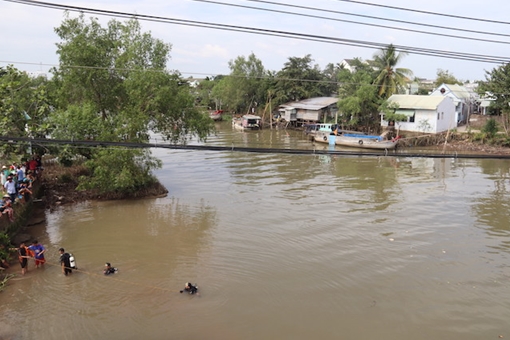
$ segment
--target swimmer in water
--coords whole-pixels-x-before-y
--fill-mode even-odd
[[[189,293],[190,294],[197,294],[198,296],[198,287],[195,283],[195,286],[188,282],[186,282],[184,290],[180,290],[180,293],[183,293],[185,291]]]

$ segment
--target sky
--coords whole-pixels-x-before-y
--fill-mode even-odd
[[[367,0],[352,1],[344,0],[275,0],[271,1],[245,0],[213,0],[209,1],[181,0],[111,0],[107,1],[45,0],[49,3],[200,22],[238,26],[273,31],[279,31],[333,38],[409,47],[507,58],[510,54],[510,2],[497,0],[476,1],[472,0],[439,1]],[[360,58],[364,60],[372,59],[379,48],[354,46],[233,31],[140,20],[143,31],[150,31],[152,36],[172,45],[167,68],[181,72],[182,76],[199,78],[230,73],[228,62],[240,56],[248,57],[252,53],[261,60],[266,70],[279,71],[291,57],[303,57],[309,55],[322,70],[329,63],[340,63],[344,59]],[[60,40],[53,30],[64,20],[64,11],[60,10],[0,0],[0,68],[10,65],[33,74],[47,73],[51,67],[58,65],[56,45]],[[399,66],[413,70],[415,77],[435,80],[438,69],[443,69],[462,81],[485,80],[485,74],[502,64],[483,61],[469,61],[410,53],[404,56]],[[113,17],[85,13],[85,17],[96,17],[105,25]],[[463,36],[467,40],[444,35]],[[69,12],[72,17],[78,16],[78,12]],[[444,14],[436,15],[423,12]],[[423,24],[414,25],[405,22]],[[414,32],[421,31],[435,34]],[[471,31],[490,33],[482,34]],[[452,28],[443,29],[437,26]]]

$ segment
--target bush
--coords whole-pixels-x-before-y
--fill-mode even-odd
[[[67,172],[60,175],[60,182],[65,183],[71,183],[73,180],[73,176],[69,173]]]
[[[9,256],[9,248],[11,247],[11,243],[10,238],[6,233],[0,233],[0,261],[5,260],[7,260]]]
[[[489,138],[494,138],[498,131],[498,124],[494,118],[489,118],[483,127],[481,131]]]

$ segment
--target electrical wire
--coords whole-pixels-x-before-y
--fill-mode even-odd
[[[437,25],[428,24],[403,20],[386,18],[382,17],[338,11],[329,9],[322,9],[314,7],[305,6],[289,4],[273,2],[274,1],[256,0],[246,0],[244,1],[282,6],[300,9],[323,12],[366,18],[393,22],[419,26],[449,30],[488,35],[494,36],[493,35],[501,36],[510,37],[510,35],[506,34],[493,32],[481,31],[459,28]],[[200,0],[193,0],[198,1]]]
[[[376,24],[340,19],[315,15],[300,13],[278,10],[242,5],[226,3],[209,0],[192,0],[198,2],[235,7],[285,14],[333,21],[349,23],[373,27],[390,29],[394,30],[424,34],[451,38],[493,43],[502,44],[510,44],[510,42],[506,41],[486,39],[439,33],[409,29]],[[326,11],[326,10],[309,7],[283,4],[278,4],[279,5],[310,10]],[[471,33],[477,33],[495,35],[495,33],[474,31],[466,30]],[[343,12],[333,11],[329,11],[327,12],[338,13],[349,15],[356,15]],[[373,18],[381,20],[392,20],[370,16],[362,16],[364,17]],[[259,2],[277,4],[273,2],[263,1],[256,1]],[[503,36],[510,37],[510,35],[504,34],[500,34]],[[411,23],[406,21],[400,21],[398,22]],[[439,26],[429,25],[436,28]],[[449,27],[446,29],[455,29]],[[460,30],[459,28],[454,30]]]
[[[18,137],[0,136],[0,140],[8,143],[29,142],[40,144],[61,145],[67,145],[92,148],[103,147],[144,148],[162,148],[178,150],[198,151],[243,152],[273,154],[291,154],[296,155],[300,154],[317,155],[344,156],[363,156],[376,157],[387,156],[405,158],[447,158],[480,159],[510,159],[510,155],[498,154],[447,154],[443,153],[439,154],[410,153],[394,151],[390,153],[387,151],[374,152],[370,151],[366,152],[354,151],[326,150],[321,150],[262,148],[228,146],[194,145],[151,143],[110,142],[102,141],[74,140],[63,140],[36,138]]]
[[[2,0],[4,1],[54,9],[84,12],[123,18],[136,18],[142,20],[197,27],[238,32],[280,37],[335,44],[368,48],[385,48],[388,44],[365,41],[346,39],[299,33],[273,30],[222,24],[204,22],[137,14],[123,12],[93,9],[89,8],[57,4],[38,1],[24,0]],[[461,60],[474,61],[500,64],[510,62],[510,58],[478,54],[437,50],[405,46],[394,45],[395,49],[399,52]]]
[[[483,22],[508,25],[510,24],[510,22],[491,20],[492,19],[477,18],[462,16],[455,15],[442,13],[411,9],[401,7],[385,5],[370,3],[358,1],[350,0],[335,0],[341,2],[345,2],[365,5],[393,9],[403,11],[407,11],[431,15],[440,16],[459,19],[475,21],[479,22]]]

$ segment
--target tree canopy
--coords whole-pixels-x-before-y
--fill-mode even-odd
[[[412,75],[412,71],[405,68],[398,68],[397,66],[406,54],[402,52],[398,53],[393,45],[391,44],[387,47],[382,49],[374,55],[373,67],[379,73],[373,83],[379,87],[378,94],[384,98],[389,98],[392,94],[396,94],[403,91],[407,82]]]
[[[452,74],[448,70],[438,69],[436,75],[435,87],[442,85],[443,84],[455,84],[462,85],[462,82],[460,81]]]
[[[481,96],[488,96],[495,100],[491,104],[491,109],[502,114],[505,118],[504,123],[504,127],[506,131],[510,131],[510,63],[508,63],[497,67],[490,71],[486,71],[485,81],[480,82],[478,91]]]
[[[85,139],[103,141],[122,141],[143,143],[148,142],[152,132],[159,134],[165,139],[175,143],[185,143],[191,135],[204,140],[213,128],[213,123],[207,115],[197,109],[189,88],[189,84],[176,73],[170,73],[165,69],[171,46],[141,30],[140,24],[134,18],[123,23],[113,19],[103,28],[95,17],[87,22],[83,14],[75,18],[67,17],[55,31],[62,41],[57,44],[57,52],[60,60],[58,68],[53,69],[56,94],[56,106],[50,117],[53,137],[64,139]],[[135,192],[139,187],[155,181],[149,174],[160,163],[151,157],[149,150],[123,150],[114,148],[109,150],[90,150],[76,149],[71,153],[80,153],[89,159],[88,165],[97,181],[85,180],[82,185],[99,184],[94,187],[105,192],[112,191]],[[112,169],[122,170],[120,174]]]
[[[247,58],[240,56],[229,62],[229,66],[231,73],[227,76],[222,78],[213,89],[212,94],[213,98],[220,101],[233,112],[240,113],[248,113],[250,109],[255,107],[266,101],[267,93],[267,82],[266,77],[270,76],[259,59],[252,53]]]
[[[290,57],[281,70],[276,75],[276,80],[274,90],[277,103],[284,103],[290,101],[298,101],[307,98],[322,96],[329,96],[332,92],[330,80],[320,69],[318,65],[314,64],[310,54],[302,58],[296,57]],[[328,72],[334,74],[334,68]]]
[[[43,78],[32,78],[25,72],[20,71],[11,66],[4,68],[0,68],[0,111],[2,115],[0,119],[0,127],[4,135],[14,137],[29,137],[36,138],[45,137],[49,130],[49,126],[46,121],[46,117],[50,111],[51,107],[50,99],[47,88],[47,81]],[[26,154],[30,152],[27,144],[14,144],[4,143],[0,146],[0,150],[3,158],[7,158],[14,153],[20,155],[25,159]]]

